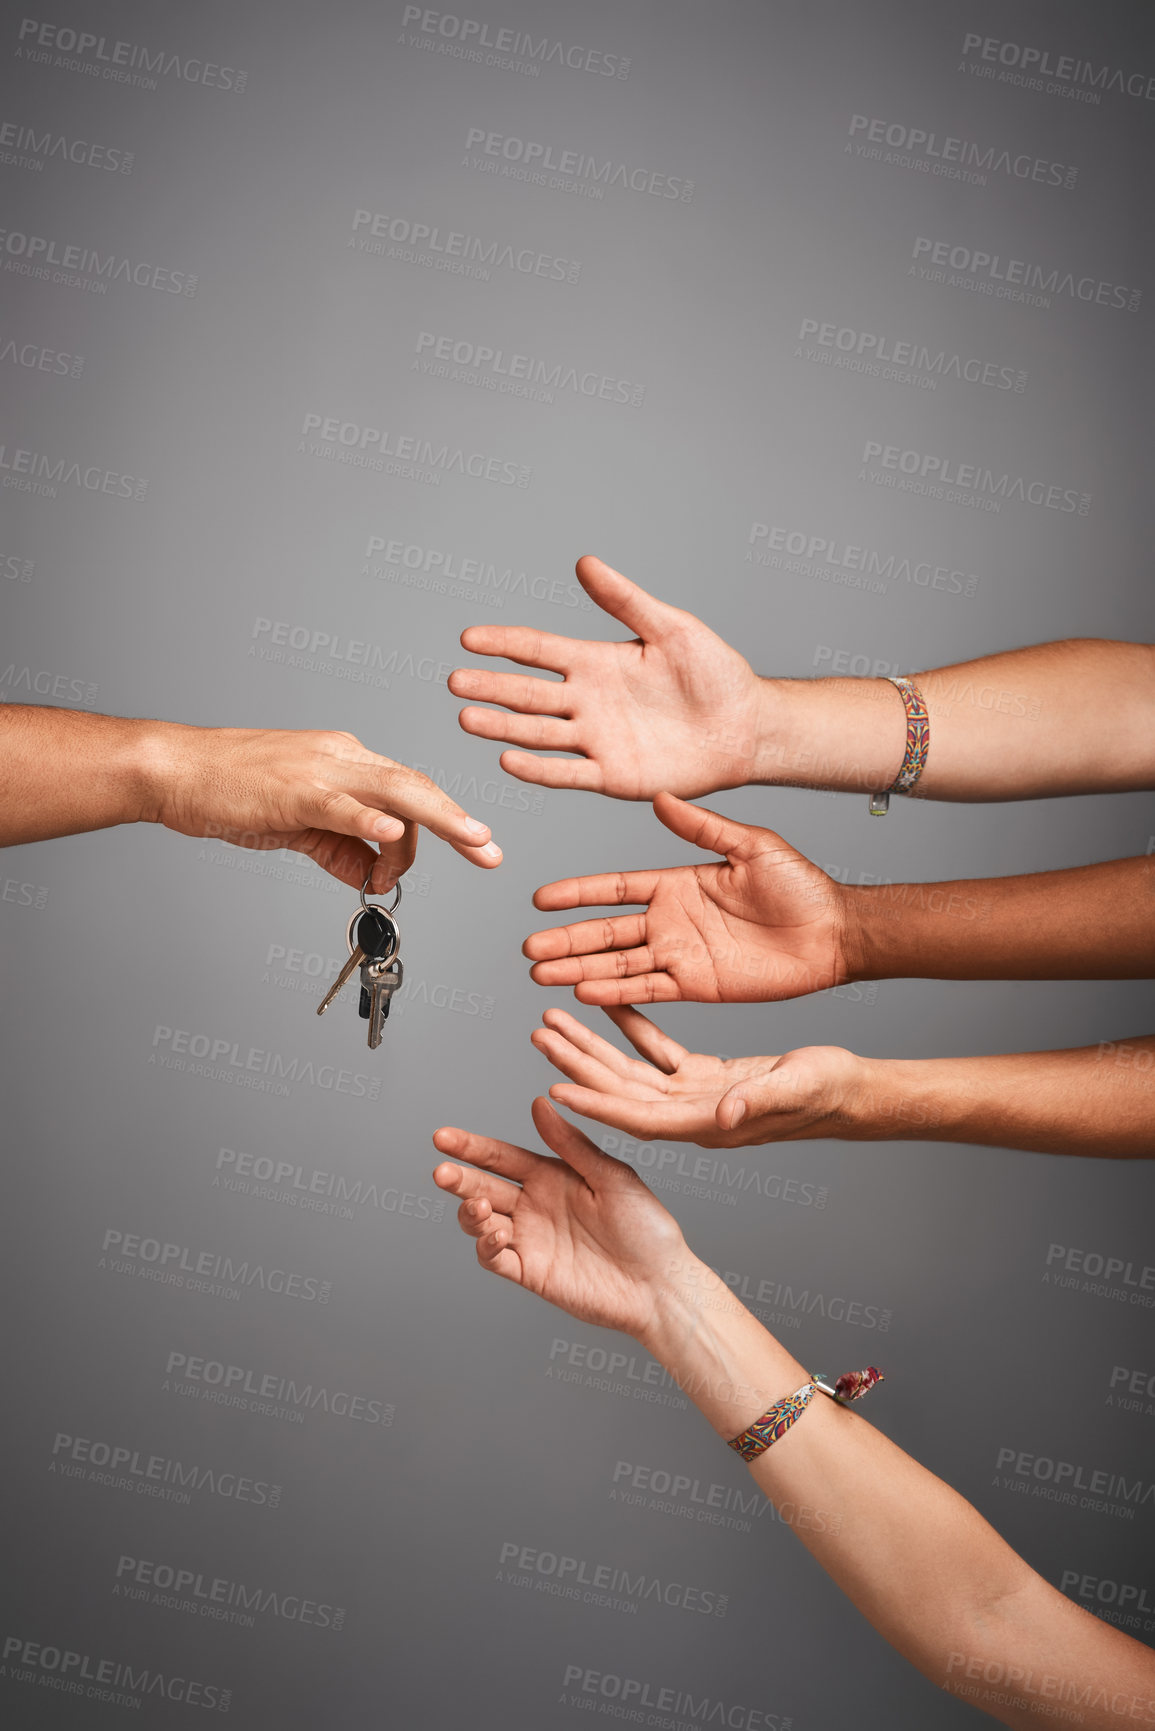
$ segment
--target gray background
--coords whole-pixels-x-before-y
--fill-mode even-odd
[[[306,863],[137,828],[10,850],[0,862],[5,988],[6,1635],[212,1685],[244,1727],[569,1727],[626,1677],[698,1703],[649,1722],[698,1724],[719,1700],[735,1725],[812,1728],[856,1724],[962,1725],[970,1710],[925,1683],[875,1636],[772,1514],[727,1527],[611,1497],[620,1461],[745,1492],[745,1472],[690,1409],[636,1397],[642,1362],[599,1382],[574,1361],[624,1344],[481,1276],[429,1177],[438,1122],[532,1141],[528,1102],[553,1079],[527,1038],[547,1002],[519,954],[537,884],[565,874],[685,859],[647,807],[529,789],[500,773],[495,746],[463,736],[443,682],[462,626],[485,619],[616,637],[614,623],[574,605],[572,559],[591,550],[706,620],[768,673],[923,667],[1054,636],[1149,636],[1150,99],[1084,84],[1099,100],[977,76],[974,35],[1150,77],[1155,37],[1144,5],[900,4],[500,3],[474,21],[617,58],[613,75],[547,60],[533,73],[450,55],[397,5],[72,4],[39,21],[182,59],[134,85],[34,41],[4,9],[4,122],[134,155],[130,173],[6,149],[2,227],[197,278],[191,294],[112,279],[105,292],[20,273],[21,251],[2,252],[4,445],[148,480],[144,498],[4,490],[2,695],[213,724],[341,728],[458,788],[507,852],[495,877],[424,841],[402,911],[408,988],[373,1056],[350,1002],[319,1023],[312,1010],[342,944],[350,897]],[[711,1264],[740,1276],[864,1303],[886,1333],[807,1314],[782,1337],[815,1367],[885,1366],[871,1418],[976,1505],[1048,1580],[1072,1572],[1154,1593],[1151,1399],[1111,1406],[1111,1371],[1155,1368],[1150,1316],[1118,1277],[1110,1294],[1045,1281],[1053,1243],[1142,1267],[1155,1262],[1146,1167],[936,1145],[807,1143],[746,1150],[696,1186],[666,1148],[630,1150]],[[737,1053],[829,1041],[867,1054],[925,1056],[1118,1040],[1151,1025],[1140,985],[886,983],[773,1007],[669,1008],[660,1022],[693,1048]],[[1000,874],[1150,851],[1155,819],[1140,795],[961,808],[903,805],[873,824],[862,799],[753,788],[717,797],[718,810],[767,824],[849,881]],[[868,439],[1090,494],[1086,515],[1004,500],[997,513],[869,483],[861,458]],[[557,392],[536,402],[413,370],[421,331],[644,385],[640,407]],[[443,472],[439,485],[341,465],[300,449],[310,412],[529,468],[525,487]],[[119,1273],[103,1248],[108,1232],[136,1233],[333,1284],[326,1304],[250,1288],[237,1300]],[[238,1625],[113,1592],[125,1555],[344,1608],[340,1631],[263,1612]],[[797,338],[808,318],[1026,372],[1022,392],[938,376],[933,389],[815,363]],[[918,236],[1148,292],[1136,311],[1054,293],[1040,306],[910,274]],[[387,1426],[311,1409],[302,1423],[176,1393],[169,1357],[181,1353],[391,1404]],[[1073,187],[996,172],[968,183],[853,153],[854,114],[1078,168]],[[626,1611],[540,1593],[533,1569],[502,1579],[503,1545],[568,1556],[727,1596],[724,1618],[644,1599]],[[358,209],[580,263],[574,283],[492,264],[486,278],[358,249]],[[689,198],[605,186],[601,199],[483,171],[471,128],[693,182]],[[938,591],[896,575],[868,589],[746,558],[755,522],[963,573]],[[281,1485],[277,1509],[203,1489],[173,1503],[101,1482],[62,1436]],[[63,1693],[10,1660],[0,1673],[4,1714],[23,1727],[187,1724],[203,1710],[150,1695],[136,1708]],[[223,1148],[386,1191],[328,1215],[215,1183]],[[250,653],[272,639],[260,619],[377,645],[378,685]],[[1122,1516],[1030,1495],[1038,1480],[998,1470],[1001,1449],[1127,1478]],[[516,587],[417,589],[368,547],[371,537],[482,562]],[[251,1048],[297,1077],[264,1094],[237,1084]],[[173,1065],[184,1033],[230,1054],[207,1075]],[[204,83],[202,61],[248,74]]]

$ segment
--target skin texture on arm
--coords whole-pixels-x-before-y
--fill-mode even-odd
[[[725,863],[595,875],[548,884],[535,892],[534,905],[544,910],[630,903],[644,904],[642,913],[583,921],[534,933],[522,945],[537,984],[573,987],[580,1002],[604,1005],[669,1001],[728,1002],[777,1001],[860,980],[906,977],[973,979],[1144,978],[1155,974],[1155,859],[1140,858],[1002,879],[857,887],[838,883],[771,830],[736,823],[662,793],[654,802],[655,813],[670,830],[695,846],[725,855]]]
[[[944,1141],[1059,1154],[1124,1158],[1155,1157],[1155,1035],[1068,1050],[932,1060],[866,1059],[837,1047],[807,1047],[779,1056],[723,1059],[687,1051],[634,1009],[605,1011],[642,1057],[633,1060],[562,1010],[549,1009],[531,1039],[536,1047],[569,1081],[551,1086],[550,1097],[569,1109],[642,1140],[690,1141],[706,1147],[734,1147],[801,1139]]]
[[[781,1509],[823,1511],[823,1520],[788,1520],[822,1567],[885,1639],[938,1687],[950,1689],[990,1667],[1001,1686],[967,1698],[1016,1729],[1038,1724],[1039,1678],[1053,1679],[1049,1698],[1078,1702],[1084,1726],[1096,1731],[1118,1724],[1120,1695],[1137,1725],[1155,1726],[1155,1654],[1069,1602],[1014,1553],[972,1506],[852,1411],[817,1395],[793,1427],[754,1462],[750,1470],[761,1491]],[[585,1322],[622,1330],[662,1364],[724,1440],[738,1435],[776,1401],[808,1380],[810,1372],[756,1321],[719,1278],[688,1250],[677,1224],[631,1169],[606,1156],[541,1100],[534,1102],[535,1125],[556,1161],[487,1137],[445,1127],[433,1139],[447,1160],[433,1173],[438,1186],[460,1198],[459,1224],[476,1241],[479,1264]]]
[[[254,850],[285,848],[307,855],[330,874],[358,889],[372,870],[374,892],[386,893],[414,862],[418,825],[427,827],[475,865],[495,867],[502,858],[487,825],[471,818],[424,775],[370,751],[349,733],[202,727],[7,704],[0,706],[0,847],[141,821],[158,823],[185,835],[214,838]]]
[[[903,701],[889,680],[862,678],[775,679],[759,677],[747,661],[694,615],[663,603],[594,556],[583,556],[575,567],[583,588],[604,611],[637,635],[624,642],[581,641],[519,627],[473,626],[461,635],[464,649],[563,676],[559,681],[476,668],[454,670],[448,681],[452,694],[470,700],[459,719],[466,732],[512,746],[500,756],[503,769],[523,780],[547,786],[586,789],[625,799],[653,799],[662,789],[689,798],[752,783],[869,792],[890,787],[903,760],[906,722]],[[1155,786],[1155,646],[1079,638],[1014,650],[915,675],[930,716],[930,757],[917,786],[920,798],[981,802]],[[542,757],[541,752],[572,752],[570,757]]]

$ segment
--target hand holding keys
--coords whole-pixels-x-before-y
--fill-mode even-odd
[[[360,968],[361,981],[359,1015],[369,1021],[368,1046],[374,1050],[381,1044],[384,1019],[388,1016],[392,995],[403,983],[403,965],[399,956],[399,929],[394,915],[401,898],[401,887],[397,885],[392,907],[370,906],[364,898],[371,879],[367,878],[361,890],[361,911],[350,917],[346,937],[351,956],[316,1011],[323,1015],[356,969]]]

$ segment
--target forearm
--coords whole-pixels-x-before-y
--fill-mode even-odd
[[[916,790],[921,798],[979,802],[1151,787],[1155,782],[1155,649],[1148,645],[1078,638],[1016,650],[915,675],[931,719],[929,756]],[[759,743],[751,782],[866,792],[889,787],[903,762],[906,715],[900,695],[888,679],[822,678],[814,680],[763,680]]]
[[[1155,1156],[1155,1036],[1141,1036],[1089,1047],[1045,1052],[929,1060],[865,1060],[865,1078],[848,1113],[842,1134],[853,1140],[936,1140],[1063,1154],[1125,1158]]]
[[[12,845],[152,818],[156,767],[163,756],[162,735],[169,724],[117,718],[58,709],[6,704],[0,707],[0,845]]]
[[[789,1431],[751,1464],[752,1476],[828,1574],[885,1639],[941,1689],[987,1671],[1004,1681],[987,1710],[1012,1726],[1036,1724],[1040,1676],[1055,1675],[1077,1688],[1106,1688],[1108,1701],[1122,1688],[1145,1699],[1155,1693],[1151,1654],[1071,1604],[1039,1578],[962,1498],[851,1410],[817,1395]],[[723,1439],[737,1435],[774,1402],[806,1382],[811,1368],[837,1373],[846,1366],[804,1366],[767,1333],[711,1271],[687,1253],[686,1261],[671,1268],[642,1343],[671,1373]],[[1083,1719],[1093,1727],[1110,1722],[1110,1711]],[[1155,1724],[1155,1701],[1139,1722]],[[1030,1674],[1033,1686],[1017,1686]]]
[[[1066,870],[997,879],[842,888],[841,895],[846,935],[847,979],[860,980],[907,977],[955,979],[1006,979],[1143,978],[1155,975],[1155,859],[1139,857]]]

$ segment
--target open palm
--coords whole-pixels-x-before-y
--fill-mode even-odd
[[[502,767],[520,779],[547,786],[586,789],[625,799],[648,800],[664,788],[691,797],[750,782],[760,726],[761,683],[746,660],[692,614],[660,602],[599,559],[586,555],[577,564],[578,579],[597,604],[638,634],[632,641],[606,642],[575,640],[522,627],[474,626],[462,633],[462,645],[470,651],[561,674],[561,681],[475,669],[457,669],[447,682],[454,695],[501,706],[512,713],[470,706],[460,712],[464,731],[519,747],[501,754]],[[575,753],[569,758],[542,758],[535,751]]]
[[[687,1252],[678,1224],[630,1168],[601,1152],[543,1098],[533,1102],[534,1123],[541,1137],[560,1158],[550,1159],[511,1144],[454,1128],[440,1128],[433,1137],[438,1150],[469,1163],[464,1167],[445,1162],[434,1170],[435,1183],[462,1198],[458,1218],[463,1230],[476,1239],[478,1260],[484,1267],[540,1296],[581,1321],[635,1334],[650,1322],[655,1291],[669,1275],[671,1262]]]
[[[606,1013],[645,1060],[631,1059],[565,1011],[551,1008],[531,1037],[534,1044],[571,1081],[552,1085],[550,1096],[571,1110],[645,1140],[690,1141],[706,1147],[738,1147],[773,1141],[848,1136],[859,1115],[852,1110],[862,1091],[865,1068],[858,1056],[835,1046],[802,1048],[784,1055],[726,1059],[689,1052],[634,1009],[608,1009]]]
[[[586,921],[533,933],[522,946],[539,985],[573,985],[580,1002],[604,1005],[668,1001],[759,1002],[791,998],[835,986],[846,981],[847,919],[841,887],[771,830],[735,823],[662,793],[653,804],[662,822],[687,842],[726,855],[726,863],[596,875],[552,883],[535,893],[534,905],[544,910],[627,903],[646,903],[643,913]]]

